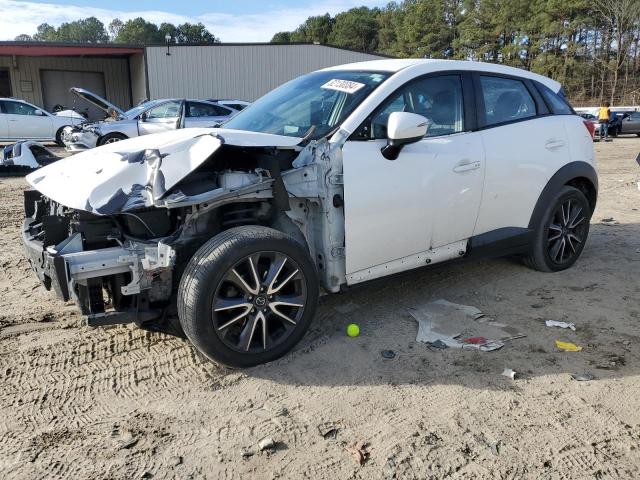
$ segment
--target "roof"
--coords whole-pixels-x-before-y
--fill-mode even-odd
[[[81,43],[44,42],[34,41],[27,42],[5,41],[0,41],[0,55],[37,56],[127,56],[132,54],[144,52],[144,47],[137,45],[113,44]]]
[[[324,71],[341,70],[365,70],[396,73],[406,69],[416,70],[421,74],[446,70],[478,71],[522,77],[537,81],[544,84],[556,92],[560,90],[561,84],[549,78],[523,69],[492,63],[463,60],[425,59],[385,59],[360,62],[329,67]]]

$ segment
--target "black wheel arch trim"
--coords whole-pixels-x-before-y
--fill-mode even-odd
[[[595,195],[591,198],[587,196],[590,202],[592,209],[592,213],[595,208],[598,188],[598,179],[596,171],[592,165],[583,161],[575,161],[565,165],[554,174],[547,183],[540,195],[532,213],[528,227],[534,230],[539,223],[550,201],[563,187],[581,179],[585,179],[590,183],[594,190]]]

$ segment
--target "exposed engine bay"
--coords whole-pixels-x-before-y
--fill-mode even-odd
[[[341,147],[324,139],[305,143],[301,138],[216,129],[191,129],[133,139],[74,156],[29,175],[27,179],[34,188],[25,192],[25,220],[23,238],[32,266],[46,287],[52,288],[65,300],[73,299],[80,307],[90,326],[133,321],[157,329],[168,330],[161,322],[174,307],[176,293],[185,265],[200,246],[219,233],[235,226],[250,225],[268,226],[288,234],[305,246],[316,265],[320,282],[327,291],[338,291],[345,280],[344,251],[344,225]]]

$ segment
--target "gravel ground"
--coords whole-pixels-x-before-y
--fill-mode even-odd
[[[575,268],[556,274],[535,273],[510,258],[426,269],[322,299],[313,327],[291,355],[271,364],[246,370],[227,370],[201,359],[186,341],[124,325],[101,330],[85,327],[73,305],[60,302],[39,285],[24,259],[19,241],[23,179],[0,179],[0,267],[0,479],[68,478],[319,479],[532,478],[637,478],[640,461],[640,241],[640,169],[634,160],[640,151],[640,139],[633,137],[596,145],[601,186],[588,244]],[[417,325],[406,309],[440,298],[479,308],[494,319],[528,335],[494,352],[431,350],[415,340]],[[371,455],[361,467],[347,449],[355,442],[367,442]],[[545,318],[575,322],[576,332],[545,327]],[[582,345],[582,352],[559,352],[554,345],[556,338]],[[360,324],[361,337],[349,339],[343,331],[351,321]],[[571,373],[592,372],[596,379],[586,382],[572,381]],[[271,436],[276,448],[259,451],[258,442]],[[505,367],[521,373],[514,381],[500,375]],[[383,359],[381,350],[395,350],[395,359]]]

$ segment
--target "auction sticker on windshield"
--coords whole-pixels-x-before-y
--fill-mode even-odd
[[[365,86],[365,84],[357,82],[337,79],[333,79],[321,86],[321,88],[339,91],[351,94],[356,92],[360,89]]]

